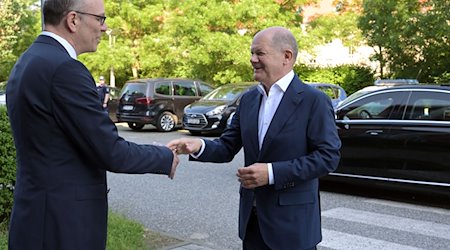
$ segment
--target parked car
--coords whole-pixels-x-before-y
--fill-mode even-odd
[[[132,80],[127,82],[122,89],[119,100],[117,115],[118,122],[127,122],[129,127],[134,130],[141,130],[147,123],[156,126],[157,130],[165,132],[174,130],[175,126],[181,124],[183,114],[183,110],[185,106],[199,99],[213,90],[213,87],[206,83],[201,81],[185,79],[158,78],[160,79],[146,79]]]
[[[346,99],[347,95],[344,89],[338,85],[330,83],[307,82],[307,83],[315,88],[320,90],[329,96],[331,99],[333,107],[336,109],[339,103]]]
[[[450,155],[448,151],[450,147],[450,86],[428,85],[408,85],[380,89],[362,94],[338,107],[336,111],[336,123],[339,135],[342,143],[340,164],[336,171],[325,177],[323,179],[397,188],[444,195],[450,195]]]
[[[197,101],[185,107],[182,126],[193,135],[199,135],[203,132],[218,134],[222,133],[223,131],[230,122],[239,103],[242,94],[249,90],[252,86],[256,86],[256,82],[246,82],[248,83],[230,84],[221,86],[214,90],[204,97]]]

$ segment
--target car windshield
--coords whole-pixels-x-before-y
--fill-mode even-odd
[[[206,100],[219,100],[230,101],[236,98],[239,94],[240,93],[249,87],[250,86],[233,86],[229,85],[231,86],[222,86],[214,90],[204,97],[201,99]]]
[[[124,96],[125,95],[130,96],[134,96],[138,95],[145,96],[146,90],[146,84],[136,83],[128,83],[124,88],[122,91],[120,96]]]
[[[349,96],[340,103],[339,104],[338,106],[340,107],[350,102],[367,93],[370,92],[374,91],[379,89],[386,88],[385,86],[369,86],[357,91]]]

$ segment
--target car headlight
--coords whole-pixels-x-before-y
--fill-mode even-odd
[[[227,105],[221,105],[206,113],[207,116],[215,116],[220,114],[225,110],[226,106]]]

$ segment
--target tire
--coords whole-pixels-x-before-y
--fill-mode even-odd
[[[145,125],[145,124],[138,123],[132,122],[128,122],[128,125],[132,130],[136,130],[137,131],[142,129]]]
[[[159,117],[158,118],[156,125],[157,130],[161,132],[170,132],[170,131],[174,130],[175,126],[177,123],[177,117],[173,114],[169,112],[166,111],[166,112],[161,113]]]

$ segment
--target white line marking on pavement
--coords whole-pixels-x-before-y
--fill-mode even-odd
[[[421,205],[407,204],[399,202],[382,200],[374,199],[369,199],[364,201],[370,203],[374,204],[385,205],[392,207],[403,208],[415,210],[419,211],[430,212],[438,214],[446,215],[450,216],[450,209],[432,207],[422,206]]]
[[[360,249],[369,250],[378,250],[382,249],[397,250],[419,250],[422,248],[419,248],[390,242],[356,235],[339,232],[331,230],[322,229],[323,241],[318,246],[339,250],[362,250]]]
[[[322,216],[331,218],[377,226],[380,227],[409,232],[433,237],[437,237],[450,240],[450,225],[411,219],[397,216],[382,214],[347,208],[336,208],[321,212]]]

